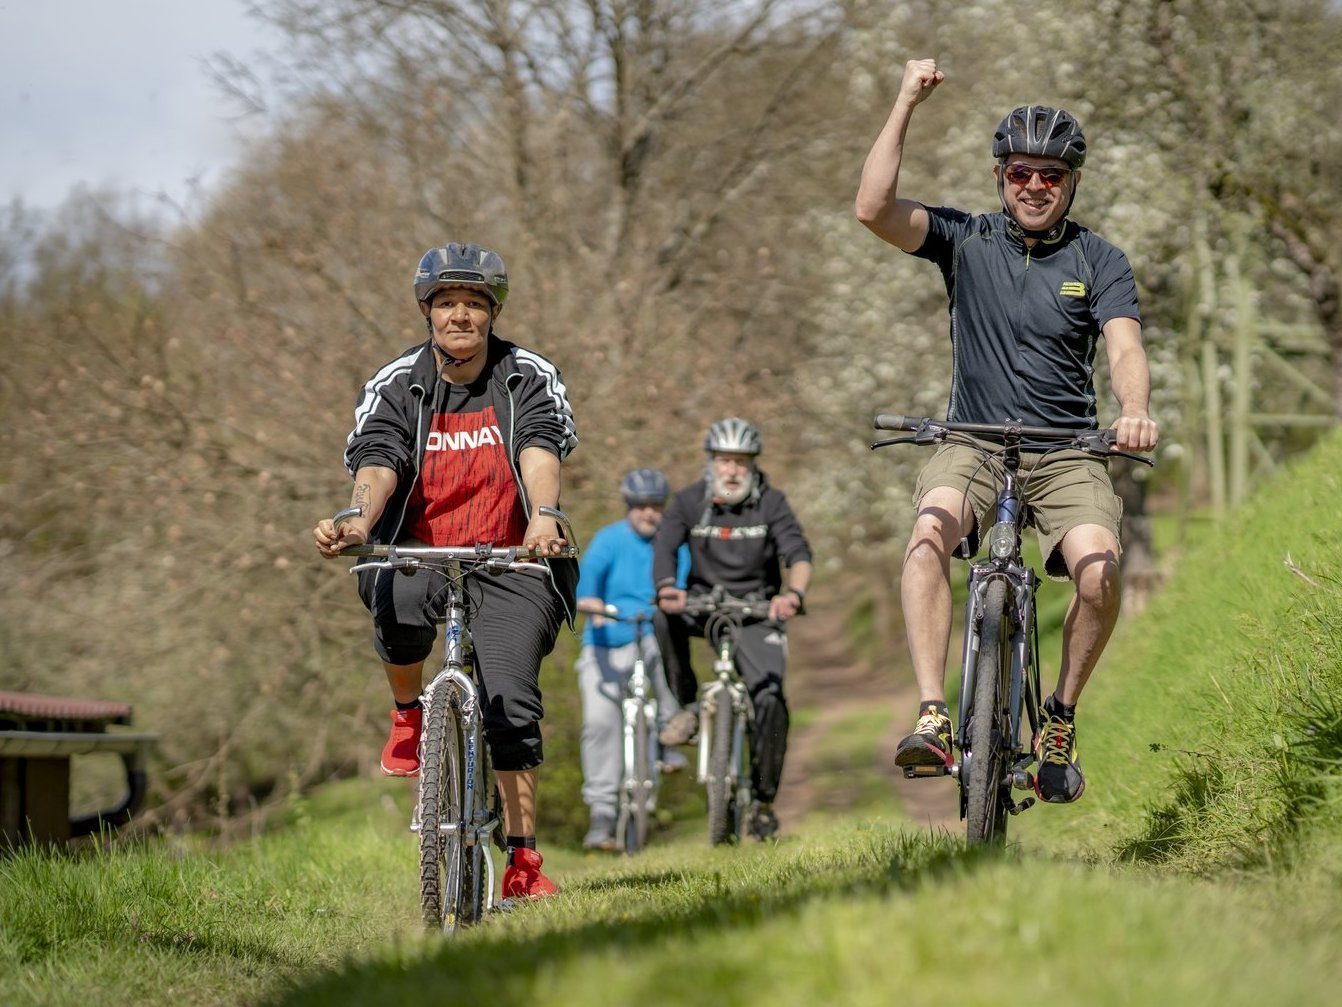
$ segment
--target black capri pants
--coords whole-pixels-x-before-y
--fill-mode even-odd
[[[482,697],[487,741],[495,770],[523,771],[535,768],[544,761],[540,723],[544,713],[539,680],[540,663],[552,650],[567,612],[546,574],[512,571],[503,575],[471,574],[466,577],[467,609]],[[432,651],[443,612],[446,578],[441,572],[420,569],[413,576],[390,570],[365,571],[359,575],[359,595],[373,616],[373,644],[383,662],[407,666],[426,659]]]

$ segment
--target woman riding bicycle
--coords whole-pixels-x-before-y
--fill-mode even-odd
[[[551,361],[496,336],[493,326],[508,296],[508,277],[498,254],[473,244],[450,243],[423,253],[413,286],[430,337],[379,369],[360,391],[344,460],[355,481],[350,504],[363,512],[337,529],[328,518],[313,529],[317,548],[325,557],[337,557],[344,547],[368,542],[440,545],[524,545],[553,555],[563,544],[559,527],[537,508],[558,506],[562,463],[577,441],[564,383]],[[540,664],[575,611],[576,561],[547,559],[548,576],[471,577],[468,590],[472,601],[471,633],[486,698],[486,731],[504,809],[509,855],[502,885],[503,897],[542,897],[557,890],[542,872],[535,836],[536,777],[542,760]],[[443,586],[442,574],[422,570],[411,576],[380,569],[360,574],[358,593],[373,615],[375,650],[382,661],[394,702],[391,733],[382,755],[382,772],[394,776],[417,776],[423,666],[436,638],[434,598]]]
[[[746,625],[737,640],[737,666],[752,698],[755,714],[752,754],[752,802],[747,829],[760,840],[774,835],[779,825],[772,807],[781,777],[789,727],[789,714],[782,686],[786,667],[786,638],[781,623],[799,613],[813,572],[810,548],[800,524],[781,490],[771,487],[755,462],[763,446],[757,428],[741,418],[729,418],[712,423],[703,442],[708,458],[704,479],[676,492],[654,540],[654,574],[659,610],[653,619],[668,679],[684,709],[671,719],[659,738],[665,746],[686,744],[697,734],[696,677],[690,659],[690,637],[704,635],[704,620],[684,614],[687,591],[676,586],[676,556],[681,544],[689,543],[690,564],[686,582],[689,593],[705,592],[719,586],[734,596],[767,599],[769,622]],[[786,585],[779,563],[786,565]]]
[[[1099,336],[1104,337],[1112,388],[1121,408],[1114,447],[1129,452],[1150,452],[1159,437],[1149,413],[1149,380],[1134,277],[1124,253],[1092,232],[1067,219],[1088,150],[1080,126],[1068,112],[1038,105],[1015,108],[999,125],[992,141],[993,171],[1004,212],[981,216],[896,196],[907,125],[914,110],[945,78],[932,59],[908,61],[894,106],[864,165],[855,208],[858,219],[885,242],[940,266],[950,299],[953,367],[947,420],[991,424],[1009,422],[1083,430],[1097,428],[1093,359]],[[1046,700],[1035,786],[1042,800],[1059,803],[1077,800],[1084,788],[1074,725],[1075,704],[1115,625],[1119,609],[1119,521],[1122,512],[1103,463],[1075,452],[1032,471],[1034,460],[1025,455],[1026,500],[1040,535],[1046,570],[1055,580],[1073,580],[1077,589],[1064,624],[1063,657],[1056,689]],[[900,766],[952,765],[951,729],[943,683],[952,608],[948,561],[965,540],[973,545],[995,499],[991,477],[980,468],[981,454],[966,446],[947,444],[937,451],[918,479],[915,500],[919,512],[905,556],[901,594],[920,702],[916,730],[901,742],[895,760]]]

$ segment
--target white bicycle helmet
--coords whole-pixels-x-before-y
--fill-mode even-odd
[[[704,442],[704,449],[710,453],[733,453],[755,456],[762,452],[762,441],[759,433],[755,426],[746,420],[738,417],[733,417],[714,422],[708,429]]]

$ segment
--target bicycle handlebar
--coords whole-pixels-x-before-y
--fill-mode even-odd
[[[910,431],[914,436],[890,438],[871,443],[871,449],[902,443],[929,444],[945,441],[950,433],[959,433],[1013,445],[1038,443],[1058,447],[1073,447],[1098,457],[1119,456],[1153,467],[1155,463],[1152,457],[1113,448],[1115,433],[1112,428],[1083,429],[1031,426],[1016,423],[994,424],[967,423],[893,414],[879,414],[873,420],[874,429]]]
[[[362,563],[351,568],[351,572],[372,568],[410,568],[425,563],[461,562],[476,565],[505,566],[513,570],[539,566],[538,561],[547,559],[576,558],[579,554],[575,533],[567,516],[555,508],[542,506],[538,508],[541,515],[557,520],[563,532],[566,543],[558,553],[539,553],[533,548],[522,546],[497,547],[487,544],[468,546],[407,546],[391,544],[365,544],[348,546],[339,553],[343,556],[367,557],[386,562]],[[333,522],[337,529],[345,521],[363,514],[361,506],[342,509],[334,515]]]
[[[769,602],[760,600],[741,599],[727,594],[720,588],[714,588],[711,592],[689,595],[686,599],[684,612],[691,615],[708,615],[720,613],[745,619],[768,620]]]

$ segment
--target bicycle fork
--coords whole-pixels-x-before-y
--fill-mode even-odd
[[[1034,616],[1034,594],[1037,588],[1037,576],[1032,569],[1012,564],[1003,571],[987,565],[971,569],[965,619],[966,631],[962,662],[962,676],[957,722],[960,731],[955,742],[963,754],[947,772],[961,782],[961,818],[965,812],[964,772],[966,763],[972,763],[974,753],[963,750],[963,738],[968,736],[967,724],[978,712],[973,709],[986,587],[994,577],[1006,575],[1009,590],[1007,616],[1010,620],[1011,634],[1007,642],[1010,663],[1004,737],[995,737],[995,741],[1008,750],[1010,767],[1000,785],[1019,790],[1034,790],[1034,779],[1028,768],[1034,760],[1033,741],[1039,730],[1037,710],[1039,698],[1037,625]],[[1034,805],[1036,799],[1028,797],[1018,803],[1012,800],[1008,790],[1002,790],[1006,812],[1016,815]],[[1031,727],[1031,746],[1023,749],[1019,742],[1022,710],[1026,711]]]
[[[712,741],[715,721],[718,716],[734,717],[735,721],[732,735],[731,756],[727,764],[733,791],[743,778],[743,753],[747,718],[746,701],[743,688],[729,679],[724,671],[719,671],[718,680],[705,686],[701,699],[697,780],[701,785],[709,782]]]
[[[652,768],[656,755],[653,745],[649,744],[649,739],[654,737],[657,713],[655,702],[640,694],[640,690],[636,690],[634,695],[626,696],[622,702],[622,728],[625,777],[622,784],[633,798],[650,812],[655,810],[653,792]],[[641,743],[648,746],[644,761],[647,767],[645,778],[639,779],[635,768],[639,765],[637,750]],[[650,727],[648,737],[640,738],[635,726],[641,708],[643,715],[643,722]]]
[[[440,814],[438,829],[441,836],[460,835],[469,856],[479,847],[487,879],[484,912],[493,908],[496,876],[495,866],[488,850],[490,836],[499,824],[499,817],[491,806],[484,769],[487,763],[482,715],[474,682],[456,659],[451,665],[444,667],[423,692],[421,702],[427,707],[430,703],[456,701],[460,714],[462,753],[462,799],[459,821],[445,821]],[[422,831],[418,801],[411,827],[412,832]]]

